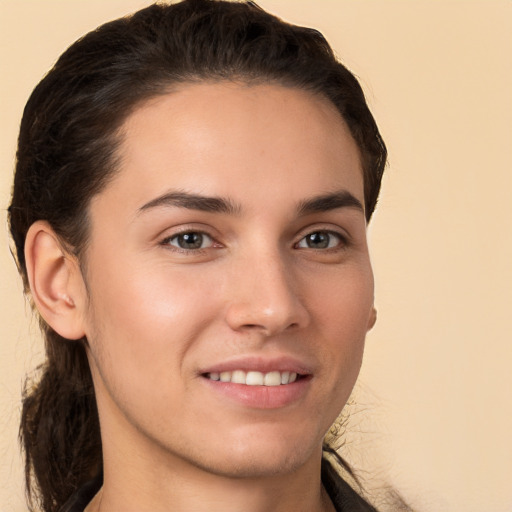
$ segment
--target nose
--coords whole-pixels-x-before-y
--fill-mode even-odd
[[[272,336],[288,330],[306,327],[310,320],[309,313],[304,302],[304,297],[300,296],[299,284],[292,274],[291,269],[277,252],[264,255],[259,255],[240,261],[236,266],[232,267],[233,271],[226,314],[226,320],[231,329],[238,331],[256,331],[266,336]]]

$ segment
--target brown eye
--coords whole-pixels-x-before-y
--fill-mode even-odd
[[[298,248],[321,249],[328,249],[336,247],[342,244],[342,239],[341,235],[333,232],[327,231],[317,231],[307,235],[302,239],[301,239],[297,245]]]
[[[170,238],[164,243],[181,249],[188,250],[192,250],[203,249],[211,246],[213,242],[210,236],[204,233],[198,232],[184,232],[186,233],[181,233]]]

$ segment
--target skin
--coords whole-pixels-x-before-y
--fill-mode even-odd
[[[364,203],[360,153],[343,120],[328,100],[304,91],[273,85],[248,85],[232,83],[189,84],[141,105],[123,124],[119,174],[90,203],[91,234],[81,267],[63,250],[49,227],[40,222],[28,232],[28,262],[36,301],[46,320],[61,334],[77,338],[85,334],[89,342],[88,353],[99,408],[104,454],[104,488],[87,510],[162,511],[246,511],[333,510],[320,485],[321,444],[325,434],[345,404],[360,370],[366,332],[374,325],[373,280],[366,238],[365,209],[350,205],[322,211],[299,212],[297,206],[313,198],[341,191]],[[292,358],[303,363],[308,380],[299,396],[283,406],[270,408],[253,407],[217,392],[203,374],[209,366],[249,356],[257,360]],[[173,191],[227,199],[236,211],[203,211],[169,204],[155,199]],[[183,232],[205,233],[199,249],[180,248]],[[328,248],[307,245],[311,233],[320,233],[328,242]],[[59,253],[63,255],[44,279],[45,261],[56,261]]]

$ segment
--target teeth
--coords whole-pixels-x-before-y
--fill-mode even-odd
[[[264,385],[267,386],[277,386],[281,385],[281,376],[280,372],[276,371],[275,371],[265,374],[264,379]]]
[[[245,372],[241,371],[242,370],[238,370],[231,373],[231,381],[232,383],[245,384],[246,382],[246,377]]]
[[[269,386],[267,387],[291,384],[297,380],[298,373],[286,371],[281,372],[277,371],[273,371],[266,373],[255,371],[246,372],[241,370],[236,370],[232,372],[221,372],[219,373],[213,372],[206,375],[210,380],[243,384],[251,386]]]
[[[245,382],[242,382],[247,385],[254,386],[258,385],[260,386],[264,384],[264,376],[261,372],[253,371],[249,371],[246,375]],[[240,373],[244,373],[246,372],[242,372]],[[232,372],[235,373],[237,372]]]

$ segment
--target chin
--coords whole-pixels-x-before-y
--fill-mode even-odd
[[[307,463],[310,458],[297,453],[293,454],[288,454],[284,457],[276,457],[273,453],[270,457],[265,454],[259,453],[257,454],[251,454],[244,458],[232,457],[228,460],[221,461],[217,460],[209,465],[205,460],[200,467],[212,474],[229,478],[241,478],[250,479],[272,477],[291,474],[297,471]]]
[[[247,439],[236,439],[226,440],[217,446],[211,445],[201,453],[201,459],[197,465],[210,473],[231,478],[260,478],[290,474],[295,472],[308,463],[317,458],[320,464],[322,441],[311,443],[311,435],[306,442],[304,438],[296,439],[282,436],[273,440],[264,437],[264,434],[256,434]]]

